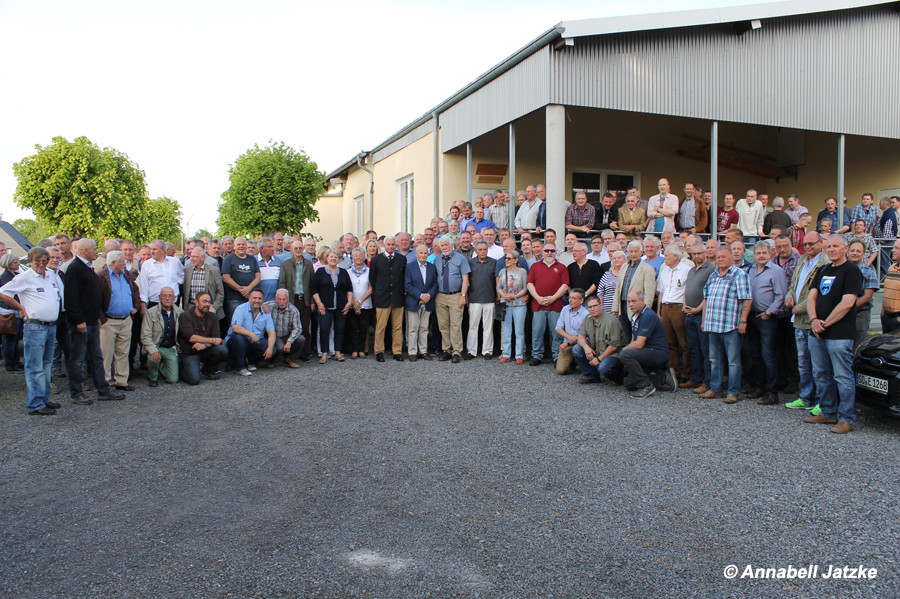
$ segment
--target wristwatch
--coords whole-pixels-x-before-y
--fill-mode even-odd
[[[461,294],[461,298],[462,297],[464,298],[468,296],[465,294]]]
[[[743,324],[747,324],[747,321],[742,319],[738,321],[740,322],[739,323]]]

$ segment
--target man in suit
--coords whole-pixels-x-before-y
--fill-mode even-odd
[[[615,206],[616,200],[615,195],[606,191],[601,201],[601,205],[595,212],[595,221],[592,229],[601,231],[606,230],[610,230],[615,233],[619,229],[618,218],[618,210]]]
[[[612,314],[619,318],[625,338],[631,338],[632,332],[631,324],[633,313],[628,302],[629,293],[636,290],[641,292],[647,305],[652,305],[656,287],[656,274],[654,268],[641,259],[642,253],[642,245],[640,241],[634,240],[628,243],[627,250],[628,262],[620,272],[614,296]]]
[[[395,237],[389,236],[384,238],[384,253],[376,255],[370,262],[370,282],[373,288],[373,299],[376,310],[375,349],[377,362],[384,362],[384,340],[388,317],[392,323],[392,353],[396,361],[402,361],[402,321],[405,302],[405,273],[407,260],[395,252],[397,245]]]
[[[630,194],[626,198],[626,204],[619,208],[618,216],[619,214],[618,222],[619,230],[625,233],[629,240],[640,234],[646,227],[646,214],[643,209],[637,206],[637,196]]]
[[[197,246],[191,252],[189,261],[186,265],[182,290],[184,309],[190,309],[196,302],[196,297],[204,291],[210,294],[211,304],[210,311],[216,314],[219,319],[224,318],[224,286],[216,260],[210,260],[203,247]]]
[[[434,311],[437,289],[437,272],[434,264],[428,262],[428,247],[423,244],[418,246],[415,251],[415,260],[407,264],[405,272],[406,310],[408,338],[408,346],[409,360],[414,363],[418,358],[433,359],[428,355],[427,346],[430,314]]]
[[[71,341],[72,361],[68,374],[70,393],[73,403],[81,405],[89,405],[94,402],[84,394],[83,384],[83,369],[86,354],[89,361],[89,368],[100,400],[123,400],[126,394],[111,388],[105,377],[100,342],[101,291],[99,276],[92,270],[91,263],[98,256],[95,242],[90,239],[81,239],[78,246],[78,253],[67,269],[64,296]]]
[[[304,338],[303,348],[299,355],[299,359],[304,362],[308,362],[310,358],[310,340],[315,338],[315,331],[310,328],[311,314],[311,307],[314,303],[311,288],[314,270],[312,262],[304,256],[304,244],[300,241],[292,241],[291,246],[291,257],[286,259],[282,263],[277,287],[287,289],[292,299],[292,303],[300,313],[302,331],[309,332]]]

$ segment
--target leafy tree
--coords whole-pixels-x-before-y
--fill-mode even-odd
[[[216,237],[216,236],[206,229],[202,228],[198,230],[193,234],[192,233],[191,239],[199,239],[205,237],[212,239]]]
[[[221,195],[223,202],[219,204],[219,217],[217,221],[220,234],[241,235],[262,235],[278,229],[286,234],[298,234],[308,222],[318,221],[318,212],[313,207],[323,189],[325,176],[301,149],[295,150],[281,142],[270,141],[270,145],[263,148],[256,145],[240,156],[229,168],[230,188]]]
[[[148,222],[144,240],[149,241],[159,239],[180,245],[181,237],[180,219],[182,215],[180,206],[177,201],[164,196],[147,201]]]
[[[37,245],[40,240],[54,234],[52,230],[44,224],[34,219],[18,219],[11,224],[15,229],[29,240],[32,244]]]
[[[147,224],[147,196],[143,171],[125,155],[112,148],[100,148],[85,137],[78,137],[72,143],[61,137],[54,137],[51,145],[44,147],[36,145],[37,153],[14,164],[13,168],[18,181],[14,199],[18,206],[31,209],[38,221],[45,223],[54,231],[61,231],[80,236],[144,238]]]

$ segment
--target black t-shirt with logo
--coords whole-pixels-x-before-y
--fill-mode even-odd
[[[836,267],[830,264],[820,268],[812,282],[811,288],[815,288],[818,294],[815,305],[817,318],[825,320],[840,303],[845,295],[854,295],[858,297],[862,295],[864,279],[859,267],[848,260]],[[819,336],[823,339],[834,339],[851,340],[855,338],[856,332],[856,319],[857,309],[855,303],[844,317],[839,321],[832,324]]]
[[[223,275],[228,274],[239,286],[245,286],[251,283],[259,271],[259,267],[257,258],[248,254],[243,258],[239,258],[236,254],[233,253],[226,256],[223,260],[221,274]],[[225,289],[225,296],[226,300],[244,300],[243,296],[237,291],[233,289],[228,285],[224,285]]]

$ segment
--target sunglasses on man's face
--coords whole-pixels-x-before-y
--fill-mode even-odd
[[[554,249],[544,249],[543,252],[546,253],[555,253],[556,250]]]

